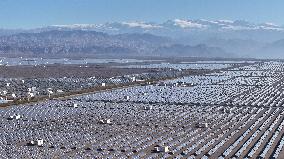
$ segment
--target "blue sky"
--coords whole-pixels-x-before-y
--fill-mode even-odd
[[[181,18],[182,19],[205,19],[214,20],[218,19],[239,20],[246,20],[257,23],[266,22],[273,22],[280,25],[284,25],[284,0],[0,0],[0,28],[31,28],[56,24],[92,23],[100,23],[118,21],[136,21],[163,22],[169,19]]]

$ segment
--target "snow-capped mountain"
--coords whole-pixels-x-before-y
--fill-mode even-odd
[[[110,34],[137,33],[147,33],[156,35],[161,36],[165,36],[170,37],[179,41],[186,44],[190,43],[198,44],[209,39],[215,38],[226,39],[232,39],[253,40],[263,42],[269,42],[278,40],[284,37],[284,27],[271,23],[263,23],[257,24],[242,20],[237,20],[233,21],[229,20],[209,20],[201,19],[193,20],[177,19],[169,20],[163,23],[145,22],[134,21],[130,22],[116,22],[100,24],[84,24],[62,25],[54,25],[42,28],[36,29],[39,31],[62,30],[85,30],[102,32]]]
[[[122,32],[132,30],[148,31],[161,30],[165,29],[166,30],[172,29],[193,30],[199,29],[204,30],[208,30],[212,29],[221,31],[236,30],[265,30],[284,31],[284,27],[271,23],[266,23],[256,24],[241,20],[232,21],[230,20],[216,20],[214,21],[202,19],[196,20],[191,20],[176,19],[172,20],[169,20],[163,23],[143,22],[136,21],[128,22],[117,22],[101,24],[84,24],[62,25],[54,25],[46,27],[52,29],[72,29],[91,30],[109,31],[113,31]]]
[[[111,22],[113,23],[95,24],[83,24],[63,25],[53,25],[46,27],[36,29],[34,30],[41,32],[41,31],[60,30],[68,30],[66,31],[75,30],[94,31],[107,33],[110,34],[114,34],[133,33],[151,33],[153,34],[155,30],[162,29],[162,26],[158,25],[159,24],[140,22]]]

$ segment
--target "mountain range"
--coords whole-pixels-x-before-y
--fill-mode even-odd
[[[168,31],[181,30],[185,31],[185,30],[189,31],[194,30],[209,30],[228,31],[232,30],[236,31],[247,30],[263,30],[284,31],[284,27],[282,27],[272,23],[266,23],[256,24],[245,21],[239,20],[234,21],[226,20],[220,20],[214,21],[206,20],[200,19],[202,20],[186,20],[177,19],[173,20],[169,20],[161,24],[157,23],[135,22],[117,22],[101,24],[84,24],[62,25],[54,25],[46,27],[45,29],[69,29],[92,30],[100,31],[104,32],[121,33],[133,31],[134,32],[136,31],[153,32],[157,31],[158,32],[163,30]]]
[[[93,31],[71,30],[73,31],[54,30],[35,33],[21,33],[3,36],[0,37],[0,54],[8,56],[11,55],[27,55],[43,57],[71,56],[76,55],[85,57],[89,55],[112,56],[117,56],[121,57],[130,56],[152,56],[169,57],[173,56],[200,57],[230,57],[222,49],[200,45],[193,46],[180,44],[176,44],[175,41],[170,38],[145,33],[141,34],[135,33],[130,33],[111,35],[105,33]]]
[[[132,21],[134,22],[116,22],[100,24],[84,24],[62,25],[55,25],[32,29],[10,30],[0,29],[0,53],[17,52],[26,52],[38,54],[55,54],[59,53],[64,54],[76,53],[93,54],[116,54],[133,55],[178,56],[197,56],[218,57],[222,56],[229,57],[245,57],[268,58],[283,58],[282,51],[284,51],[284,27],[271,23],[263,23],[257,24],[242,20],[231,21],[229,20],[203,20],[205,19],[191,20],[175,19],[161,23]]]

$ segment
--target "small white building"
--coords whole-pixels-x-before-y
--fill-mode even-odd
[[[78,108],[78,104],[77,103],[73,103],[75,104],[71,105],[73,108]]]
[[[59,90],[58,88],[57,93],[64,93],[64,91],[60,89]]]
[[[160,147],[155,147],[155,151],[158,152],[169,152],[169,147],[167,146],[162,146]]]
[[[16,94],[14,93],[13,93],[10,95],[14,98],[16,98]]]
[[[134,82],[136,81],[136,77],[131,77],[131,81]]]
[[[51,94],[55,93],[52,91],[52,88],[47,88],[47,92],[50,99]]]
[[[17,114],[16,116],[15,114],[15,119],[17,119],[17,120],[21,118],[21,115]]]
[[[30,92],[28,92],[28,97],[32,98],[33,96],[34,98],[35,94]]]
[[[101,86],[104,87],[106,86],[106,83],[102,83]]]
[[[39,146],[43,146],[43,139],[40,139],[36,140],[35,144]]]
[[[17,114],[13,115],[8,117],[10,118],[7,119],[13,120],[13,119],[17,120],[21,118],[21,115]]]
[[[43,146],[43,141],[44,143],[43,139],[38,139],[34,141],[33,140],[31,141],[30,142],[31,145]]]
[[[103,124],[110,124],[111,122],[111,120],[109,119],[104,119],[100,120],[100,123]]]

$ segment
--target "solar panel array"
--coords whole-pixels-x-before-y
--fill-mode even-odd
[[[263,62],[228,70],[200,76],[183,77],[178,79],[164,81],[153,85],[129,87],[73,97],[65,100],[49,100],[37,103],[14,106],[0,110],[0,132],[0,158],[109,158],[215,158],[281,158],[284,154],[283,148],[284,140],[284,133],[283,128],[284,124],[283,87],[283,72],[284,67],[283,63]],[[43,138],[44,143],[42,146],[30,145],[29,142]],[[167,147],[170,152],[156,152],[154,147]],[[9,117],[19,115],[19,119]]]

